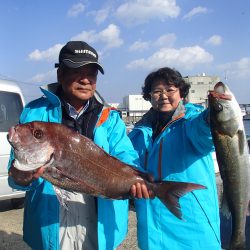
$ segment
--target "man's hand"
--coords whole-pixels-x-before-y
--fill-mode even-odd
[[[137,182],[136,184],[132,185],[131,189],[130,190],[131,195],[133,198],[137,198],[142,199],[140,198],[149,199],[153,199],[155,196],[152,190],[148,190],[147,186],[143,183],[141,183]]]
[[[30,185],[30,184],[33,180],[37,179],[42,175],[44,171],[44,167],[41,167],[33,171],[23,171],[16,169],[13,165],[14,161],[13,160],[12,165],[9,170],[9,176],[11,176],[15,182],[17,184],[22,186],[26,186]]]

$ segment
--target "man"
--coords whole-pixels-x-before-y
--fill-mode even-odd
[[[13,168],[13,155],[9,164],[9,180],[10,186],[17,189],[26,190],[26,202],[24,214],[24,240],[32,249],[114,249],[122,242],[127,232],[127,222],[128,200],[116,201],[107,200],[78,193],[65,191],[55,187],[50,183],[39,177],[43,171],[42,167],[36,172],[23,172]],[[117,111],[109,108],[96,92],[96,85],[98,70],[104,75],[104,71],[98,60],[98,55],[95,49],[86,43],[79,41],[70,41],[60,51],[57,74],[58,82],[41,89],[44,95],[28,104],[24,109],[19,122],[24,123],[36,120],[61,123],[73,129],[90,138],[110,154],[131,165],[137,165],[138,156],[126,134],[126,128]],[[138,185],[131,188],[131,193],[140,198],[144,192]],[[62,204],[66,203],[68,209]],[[58,199],[63,201],[59,204]],[[143,196],[148,197],[147,193]]]

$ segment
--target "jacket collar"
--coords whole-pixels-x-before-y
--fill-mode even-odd
[[[156,118],[157,120],[156,112],[155,112],[152,107],[145,115],[144,114],[141,120],[135,124],[135,127],[147,127],[152,129],[153,125],[153,121],[154,122]],[[186,110],[185,106],[182,101],[180,101],[177,108],[176,109],[169,123],[171,123],[176,120],[182,118],[182,117],[185,118]]]
[[[47,97],[50,102],[54,104],[59,106],[60,104],[60,100],[57,95],[57,92],[60,86],[61,86],[60,83],[56,82],[57,83],[51,83],[40,87],[41,90],[46,97]],[[105,107],[109,107],[110,106],[104,99],[97,90],[96,92],[95,90],[94,97],[97,102],[105,106]]]

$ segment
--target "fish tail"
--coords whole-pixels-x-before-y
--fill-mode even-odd
[[[247,250],[246,245],[246,241],[244,238],[242,241],[236,243],[234,242],[233,241],[230,245],[229,250]]]
[[[250,214],[250,200],[249,202],[247,212],[247,216],[249,216]]]
[[[153,186],[153,190],[155,194],[161,201],[177,218],[182,219],[181,207],[180,206],[179,202],[179,198],[186,194],[186,193],[190,192],[194,190],[202,189],[206,189],[206,187],[202,185],[198,184],[184,182],[164,181],[163,182],[155,183]]]
[[[246,226],[246,219],[245,215],[243,218],[245,220],[241,222],[243,223],[238,223],[240,218],[234,218],[237,217],[232,215],[232,232],[230,244],[229,250],[246,250],[249,248],[246,248],[246,234],[245,230]]]
[[[220,209],[223,216],[224,216],[228,219],[230,218],[231,214],[228,203],[228,199],[225,190],[222,195],[222,200]]]

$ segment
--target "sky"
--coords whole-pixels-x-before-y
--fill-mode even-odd
[[[219,76],[221,80],[227,83],[239,103],[250,103],[250,31],[249,27],[250,19],[250,0],[244,0],[118,0],[21,0],[0,1],[0,78],[14,79],[21,83],[25,96],[31,99],[41,95],[38,87],[56,81],[56,70],[53,65],[58,62],[59,51],[68,41],[75,40],[86,41],[96,49],[100,57],[100,61],[105,71],[104,75],[98,74],[97,88],[107,102],[122,102],[123,97],[129,94],[141,94],[141,88],[147,75],[158,68],[167,66],[176,69],[184,76],[196,76],[204,73],[209,76]]]

